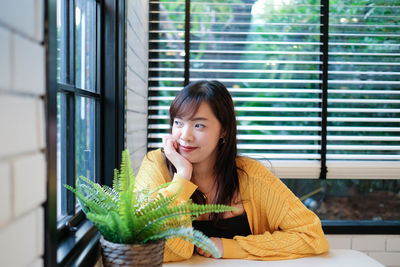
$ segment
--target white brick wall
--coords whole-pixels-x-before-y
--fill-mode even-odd
[[[371,252],[367,254],[370,256],[386,266],[390,267],[395,266],[400,266],[400,253],[388,252]]]
[[[352,249],[356,250],[361,251],[380,262],[386,266],[400,266],[400,235],[327,235],[328,240],[330,244],[332,249]]]
[[[399,236],[394,236],[396,237],[388,237],[386,240],[386,251],[400,252],[400,240]]]
[[[7,89],[11,88],[11,33],[0,27],[0,63],[1,61],[0,68],[0,89]]]
[[[0,97],[0,122],[1,127],[2,125],[0,144],[1,149],[0,152],[0,159],[11,156],[18,155],[25,152],[31,152],[39,150],[38,136],[37,108],[36,104],[37,98],[24,96],[3,94]]]
[[[0,266],[10,266],[14,267],[25,266],[43,266],[44,242],[44,211],[42,205],[46,197],[46,162],[44,152],[45,138],[44,103],[42,97],[45,92],[45,49],[43,45],[44,19],[44,0],[3,0],[0,9],[0,151],[0,210]]]
[[[0,232],[1,266],[29,266],[31,262],[35,261],[41,256],[38,252],[38,245],[37,233],[38,223],[37,214],[40,209],[36,209],[13,221],[13,223],[1,229]],[[44,244],[39,244],[41,247]]]
[[[43,153],[34,153],[36,154],[20,157],[15,160],[13,166],[15,194],[14,195],[15,215],[19,216],[26,212],[28,212],[36,207],[40,206],[45,200],[46,192],[46,172],[45,159]],[[31,178],[35,176],[35,180]]]
[[[3,0],[1,4],[0,15],[0,21],[9,29],[18,34],[34,40],[39,42],[43,40],[44,24],[43,16],[44,4],[44,0]]]
[[[147,114],[148,68],[148,10],[149,0],[133,0],[127,2],[127,92],[127,115],[126,113],[127,127],[126,146],[130,151],[133,168],[136,173],[146,152],[147,134]]]
[[[361,237],[354,236],[352,239],[352,249],[358,250],[361,251],[384,251],[385,249],[385,244],[386,240],[384,238],[380,238],[375,236],[359,236]]]
[[[11,217],[11,213],[12,209],[11,204],[11,186],[10,167],[8,163],[9,162],[4,161],[0,163],[0,182],[2,186],[0,186],[0,194],[1,198],[0,205],[0,227],[9,221]]]
[[[44,78],[43,80],[45,69],[45,51],[42,45],[39,44],[18,36],[19,35],[15,35],[14,40],[14,59],[13,63],[15,67],[13,72],[14,72],[13,78],[14,90],[41,95],[45,93]]]

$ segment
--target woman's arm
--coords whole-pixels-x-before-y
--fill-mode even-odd
[[[147,189],[154,189],[162,184],[170,181],[170,176],[165,165],[164,167],[165,161],[160,151],[151,151],[144,158],[139,171],[136,177],[136,187],[138,190]],[[164,262],[171,261],[176,261],[188,259],[192,256],[194,245],[179,238],[168,239],[166,243],[164,253]],[[178,198],[178,202],[188,200],[196,189],[197,186],[175,174],[170,185],[159,191],[166,196],[173,194],[182,190]]]
[[[278,260],[298,258],[323,253],[329,250],[329,245],[322,230],[319,218],[312,212],[307,209],[300,201],[293,200],[286,204],[284,209],[279,212],[283,213],[277,230],[271,233],[267,231],[262,234],[254,235],[250,235],[246,237],[237,236],[232,239],[222,239],[224,248],[224,253],[223,258],[236,258],[266,260]]]
[[[300,200],[291,192],[289,188],[260,163],[253,160],[247,160],[243,166],[248,176],[246,183],[248,190],[244,190],[244,197],[249,202],[247,206],[250,211],[249,221],[252,226],[252,230],[253,234],[246,237],[236,236],[232,239],[222,239],[224,248],[224,258],[237,258],[267,260],[277,260],[298,258],[322,253],[329,250],[329,245],[323,233],[320,220],[313,212],[306,208]]]

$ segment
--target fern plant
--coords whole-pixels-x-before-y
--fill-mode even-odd
[[[234,208],[228,206],[212,204],[200,205],[189,201],[179,204],[175,203],[180,192],[167,196],[158,192],[163,188],[167,187],[169,183],[164,184],[153,190],[135,190],[135,177],[132,170],[128,149],[122,152],[122,161],[120,171],[114,170],[113,188],[104,185],[100,185],[82,176],[77,179],[75,188],[68,185],[63,185],[75,194],[81,205],[82,209],[87,217],[107,240],[114,243],[129,244],[144,244],[155,240],[179,237],[210,253],[215,257],[221,257],[220,252],[211,240],[199,231],[193,229],[190,224],[197,216],[211,212],[219,212],[232,211]]]

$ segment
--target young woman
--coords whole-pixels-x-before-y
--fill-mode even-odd
[[[226,213],[202,215],[193,222],[193,227],[207,234],[220,250],[224,258],[237,258],[259,260],[276,260],[297,258],[322,253],[329,250],[329,245],[322,230],[319,218],[311,211],[306,208],[302,203],[286,186],[258,161],[237,155],[236,122],[232,98],[224,85],[217,81],[199,81],[188,85],[176,96],[170,108],[170,122],[173,133],[163,139],[163,148],[149,152],[143,161],[137,176],[137,185],[141,188],[154,188],[159,185],[172,180],[170,186],[165,189],[164,194],[171,194],[183,188],[179,200],[187,200],[191,198],[198,203],[217,203],[235,206],[238,211]],[[176,261],[191,258],[194,249],[193,245],[181,239],[177,238],[166,242],[164,261]],[[196,247],[197,254],[210,257],[207,253]]]

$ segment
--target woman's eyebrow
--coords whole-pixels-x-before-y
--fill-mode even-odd
[[[192,121],[206,121],[209,119],[202,117],[195,117],[190,119]]]

